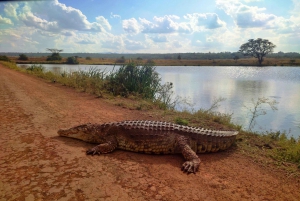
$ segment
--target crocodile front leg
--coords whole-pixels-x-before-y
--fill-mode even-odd
[[[200,160],[196,153],[192,150],[188,143],[187,144],[188,140],[185,136],[181,136],[179,134],[176,138],[177,144],[178,147],[181,152],[186,160],[186,161],[182,166],[182,171],[184,172],[191,173],[195,173],[198,171],[200,163]]]
[[[117,146],[117,141],[115,136],[109,136],[111,137],[107,138],[107,142],[105,143],[100,144],[86,151],[86,154],[89,155],[93,155],[98,154],[98,155],[102,154],[109,153],[115,150]]]

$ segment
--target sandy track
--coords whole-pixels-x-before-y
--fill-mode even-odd
[[[200,155],[202,162],[199,172],[194,175],[187,175],[180,172],[180,167],[184,160],[182,156],[176,155],[157,156],[140,154],[118,150],[110,154],[92,157],[85,155],[85,150],[93,145],[76,140],[58,137],[56,131],[62,127],[69,127],[80,123],[93,122],[97,123],[130,119],[150,119],[147,114],[114,106],[92,96],[55,84],[8,69],[0,65],[0,201],[9,200],[150,200],[289,200],[300,200],[300,191],[299,178],[286,178],[282,171],[261,167],[235,149],[213,154],[206,154]]]

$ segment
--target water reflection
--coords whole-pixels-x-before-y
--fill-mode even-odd
[[[294,67],[201,67],[176,66],[165,66],[156,68],[161,77],[163,82],[173,82],[175,94],[184,98],[188,98],[193,104],[193,108],[196,110],[200,108],[208,109],[216,98],[223,97],[226,101],[221,102],[221,106],[217,110],[221,112],[233,113],[233,121],[247,128],[249,123],[249,110],[244,106],[253,107],[252,100],[256,100],[263,97],[274,99],[279,102],[277,106],[278,111],[273,111],[268,107],[261,105],[266,110],[267,114],[256,118],[257,123],[253,130],[258,131],[271,130],[283,130],[290,132],[288,136],[300,136],[300,68]],[[81,70],[89,70],[91,67],[108,71],[110,71],[115,67],[110,65],[101,66],[81,65],[43,65],[46,69],[57,72],[69,72]],[[119,68],[116,65],[115,69]]]
[[[261,108],[266,109],[267,115],[257,117],[255,126],[253,130],[258,131],[273,130],[284,130],[288,132],[290,136],[300,136],[299,120],[300,118],[300,108],[299,104],[300,100],[300,68],[288,67],[267,67],[265,68],[255,67],[168,67],[158,67],[158,71],[161,74],[164,81],[170,81],[174,83],[175,91],[177,95],[184,97],[191,97],[195,109],[203,108],[208,109],[216,98],[221,97],[226,98],[226,101],[222,102],[218,110],[221,112],[233,113],[233,121],[248,128],[251,112],[244,106],[253,107],[253,101],[256,102],[258,98],[265,97],[279,102],[277,106],[278,110],[274,111],[267,105],[261,105]]]

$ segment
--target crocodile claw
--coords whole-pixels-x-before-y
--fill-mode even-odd
[[[97,154],[100,155],[101,154],[100,150],[96,147],[93,148],[89,149],[86,151],[87,156],[88,155],[92,155],[92,156]]]
[[[189,161],[185,161],[187,162],[183,163],[181,170],[184,172],[189,173],[187,174],[193,173],[195,174],[198,170],[199,166],[199,162]]]

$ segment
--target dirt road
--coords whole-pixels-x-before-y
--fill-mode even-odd
[[[13,200],[31,201],[36,200],[210,200],[300,200],[300,191],[299,178],[288,178],[279,170],[267,168],[258,165],[234,148],[224,152],[200,155],[202,164],[197,174],[186,175],[179,170],[184,160],[181,155],[169,155],[161,156],[140,154],[118,150],[113,153],[94,157],[85,155],[85,150],[94,145],[71,139],[58,137],[56,132],[60,128],[88,122],[97,123],[130,119],[154,119],[143,112],[125,109],[114,106],[92,96],[52,83],[48,83],[42,80],[0,66],[0,201]]]

